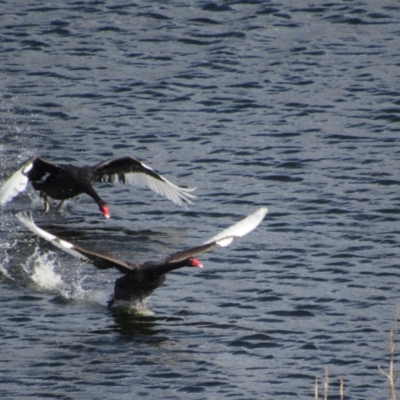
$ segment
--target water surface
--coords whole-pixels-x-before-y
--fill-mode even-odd
[[[63,213],[41,214],[42,201],[32,188],[1,209],[0,247],[2,322],[1,327],[0,394],[3,399],[132,399],[270,399],[312,398],[315,376],[321,377],[329,366],[332,398],[338,397],[338,379],[345,379],[345,399],[389,398],[389,386],[377,367],[388,363],[388,336],[399,300],[399,131],[399,28],[400,7],[391,1],[312,2],[222,1],[140,1],[132,2],[27,2],[19,4],[2,2],[1,27],[0,179],[2,183],[21,162],[35,154],[62,163],[93,164],[108,158],[130,155],[141,159],[179,185],[196,186],[197,200],[186,211],[148,191],[118,186],[99,185],[99,193],[111,206],[111,220],[104,220],[92,200],[83,196],[69,202]],[[14,215],[18,211],[31,211],[39,226],[86,247],[111,252],[128,261],[156,260],[185,247],[196,245],[263,204],[270,212],[257,230],[229,247],[201,255],[204,270],[185,269],[169,274],[166,284],[152,295],[146,305],[156,313],[152,316],[136,316],[126,311],[105,308],[118,272],[97,270],[56,250],[21,227]]]

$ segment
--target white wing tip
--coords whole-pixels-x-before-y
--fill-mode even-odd
[[[32,215],[27,213],[17,213],[16,216],[22,224],[26,226],[30,230],[37,235],[50,242],[55,246],[67,252],[76,257],[85,259],[86,258],[74,249],[75,246],[71,243],[65,240],[61,239],[54,235],[38,227],[33,220]]]
[[[16,215],[17,219],[23,224],[27,226],[27,224],[32,224],[36,226],[33,220],[31,213],[23,212],[18,212]]]
[[[31,170],[33,166],[33,163],[34,162],[30,161],[28,162],[22,166],[21,171],[25,176],[30,170]]]
[[[246,217],[240,220],[214,236],[210,239],[203,243],[205,244],[215,242],[222,247],[228,246],[235,238],[244,236],[253,230],[261,223],[268,211],[267,207],[263,206],[258,209],[254,212],[250,214]]]
[[[25,190],[27,185],[28,181],[27,173],[32,169],[34,165],[31,159],[23,164],[18,170],[13,173],[9,179],[5,182],[0,190],[0,204],[4,205],[11,200],[21,192]]]
[[[259,208],[255,213],[256,215],[256,213],[260,215],[260,218],[262,215],[262,220],[268,212],[269,211],[267,207],[265,206],[263,206]]]
[[[52,242],[56,240],[58,238],[57,237],[42,229],[37,226],[34,221],[31,214],[21,212],[16,214],[16,216],[20,222],[24,225],[30,230],[36,234],[47,240]]]
[[[176,204],[180,206],[186,206],[185,202],[192,204],[191,200],[197,197],[191,193],[197,188],[183,188],[172,183],[162,176],[157,174],[158,178],[154,177],[142,172],[138,173],[134,172],[130,172],[125,174],[125,182],[128,183],[133,184],[139,187],[146,187],[152,190],[156,193],[170,200]],[[149,169],[151,167],[145,166]]]
[[[227,237],[223,239],[219,240],[216,241],[217,244],[221,247],[225,247],[229,245],[234,239],[234,237],[230,236],[232,237]]]

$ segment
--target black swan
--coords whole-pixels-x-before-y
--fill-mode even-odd
[[[85,193],[94,199],[98,205],[105,218],[110,218],[109,207],[96,192],[92,185],[99,182],[107,182],[114,183],[118,178],[119,184],[131,183],[143,187],[149,188],[179,205],[183,205],[183,200],[191,203],[190,199],[196,197],[190,193],[196,188],[182,188],[175,185],[157,173],[153,169],[136,159],[131,157],[106,160],[92,167],[88,166],[80,167],[62,164],[58,165],[38,157],[34,157],[23,163],[22,167],[13,174],[0,191],[0,204],[5,204],[26,188],[28,181],[32,182],[34,189],[39,191],[44,200],[45,205],[44,212],[47,213],[49,209],[48,197],[61,201],[58,207],[59,211],[65,200]],[[45,180],[40,181],[47,173]]]
[[[20,222],[34,233],[49,241],[54,245],[76,257],[83,259],[100,269],[104,269],[115,268],[124,275],[116,280],[113,297],[108,303],[108,307],[112,306],[114,302],[120,300],[140,302],[147,297],[164,282],[166,273],[185,266],[192,267],[202,267],[200,261],[194,257],[199,254],[210,250],[216,247],[224,247],[229,245],[235,238],[243,236],[250,232],[258,226],[264,218],[268,211],[266,207],[261,207],[256,211],[221,232],[205,242],[201,245],[175,253],[168,257],[158,262],[147,262],[139,265],[131,262],[126,262],[106,253],[101,253],[86,249],[57,237],[38,227],[34,222],[31,216],[27,214],[19,213],[16,215]]]

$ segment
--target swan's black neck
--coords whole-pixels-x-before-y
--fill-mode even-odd
[[[184,267],[188,266],[189,267],[193,266],[190,258],[188,258],[181,261],[176,262],[172,262],[161,264],[146,265],[142,266],[143,270],[148,270],[153,272],[157,272],[159,275],[168,273],[168,272]]]
[[[97,193],[91,185],[86,185],[84,191],[84,192],[95,200],[98,205],[104,204],[104,202]]]

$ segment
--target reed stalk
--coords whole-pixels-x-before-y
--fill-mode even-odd
[[[323,384],[324,396],[324,400],[328,400],[329,384],[329,378],[328,367],[325,367],[325,374]],[[314,398],[315,400],[319,400],[319,389],[318,378],[316,375],[315,379],[314,390]],[[344,380],[340,378],[339,384],[340,396],[340,400],[344,400]]]
[[[387,372],[382,369],[380,365],[378,365],[378,369],[383,375],[387,377],[390,387],[390,400],[396,400],[396,390],[395,385],[398,377],[398,373],[395,373],[394,368],[394,364],[395,352],[396,346],[395,346],[397,331],[397,323],[400,310],[398,308],[395,318],[393,328],[390,332],[389,341],[390,355],[389,364],[389,368]]]

